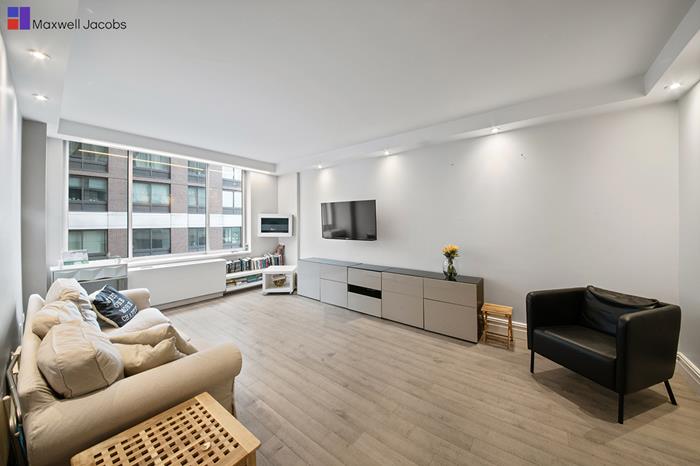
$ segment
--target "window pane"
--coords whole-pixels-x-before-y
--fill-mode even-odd
[[[234,168],[229,166],[223,166],[221,170],[223,179],[232,180],[234,179]]]
[[[106,236],[105,231],[92,231],[88,230],[83,232],[83,247],[88,250],[89,255],[99,255],[103,256],[106,252]]]
[[[234,194],[234,203],[233,207],[240,208],[242,207],[242,192],[239,191],[235,191]]]
[[[78,250],[83,249],[82,244],[82,231],[71,230],[69,231],[68,244],[68,250]]]
[[[205,228],[189,228],[188,233],[188,247],[189,251],[204,251],[206,247],[206,243]]]
[[[150,230],[144,229],[134,229],[132,233],[133,235],[133,248],[136,252],[136,250],[146,250],[150,249]]]
[[[197,205],[197,188],[193,187],[188,187],[188,206],[191,207],[196,207]]]
[[[132,186],[132,195],[134,204],[150,204],[150,194],[149,185],[146,183],[134,182]]]
[[[166,206],[170,204],[170,185],[162,184],[151,184],[151,201],[153,205],[157,205]]]
[[[82,198],[82,178],[74,176],[69,177],[69,201],[80,201]]]
[[[224,190],[223,192],[222,190],[222,204],[224,208],[233,208],[234,206],[234,198],[233,191],[228,191]]]
[[[197,191],[198,199],[198,204],[201,208],[206,206],[206,190],[207,189],[199,187]]]
[[[107,180],[104,178],[88,178],[88,186],[90,189],[106,191],[107,187]]]

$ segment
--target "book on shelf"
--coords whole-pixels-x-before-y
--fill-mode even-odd
[[[256,257],[251,258],[251,257],[229,260],[226,262],[226,273],[234,273],[247,271],[260,270],[275,265],[281,265],[283,262],[283,257],[279,254],[265,254],[264,256]]]

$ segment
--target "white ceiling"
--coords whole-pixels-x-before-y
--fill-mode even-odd
[[[611,85],[645,74],[691,6],[694,0],[366,0],[148,1],[76,1],[31,3],[33,16],[125,20],[127,31],[29,32],[2,31],[10,52],[11,65],[19,93],[29,97],[39,84],[54,94],[44,110],[29,98],[21,102],[24,114],[56,126],[61,119],[279,164],[305,160],[385,137],[540,98]],[[48,65],[32,63],[25,52],[29,41],[39,45],[55,58]]]

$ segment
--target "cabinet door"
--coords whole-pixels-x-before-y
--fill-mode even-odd
[[[421,297],[407,295],[384,290],[382,293],[382,303],[381,316],[383,318],[410,325],[416,327],[423,328],[423,298]]]
[[[320,279],[320,294],[322,302],[342,307],[347,307],[347,284],[325,279]]]
[[[476,285],[472,284],[464,283],[453,281],[429,279],[424,279],[424,298],[429,299],[466,306],[477,307],[477,298]]]
[[[423,298],[423,278],[399,274],[383,272],[382,275],[382,290]]]
[[[430,331],[474,342],[478,341],[478,317],[476,308],[458,305],[425,299],[424,302],[424,313],[425,329]]]
[[[377,317],[381,317],[382,300],[368,296],[350,292],[347,295],[349,309],[371,315]]]
[[[350,267],[348,270],[348,283],[354,285],[376,290],[381,290],[381,272],[363,270]]]
[[[300,260],[297,266],[297,291],[299,295],[318,300],[320,299],[320,264],[317,263]]]
[[[330,280],[338,282],[347,283],[347,266],[340,266],[324,264],[321,264],[320,273],[320,277],[323,279]]]

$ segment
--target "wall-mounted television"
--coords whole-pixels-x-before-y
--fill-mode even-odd
[[[358,201],[330,202],[321,204],[322,237],[326,239],[360,240],[367,241],[373,241],[377,239],[376,222],[376,200],[360,200]]]
[[[293,215],[277,214],[260,214],[258,220],[258,237],[289,237],[293,236]]]

